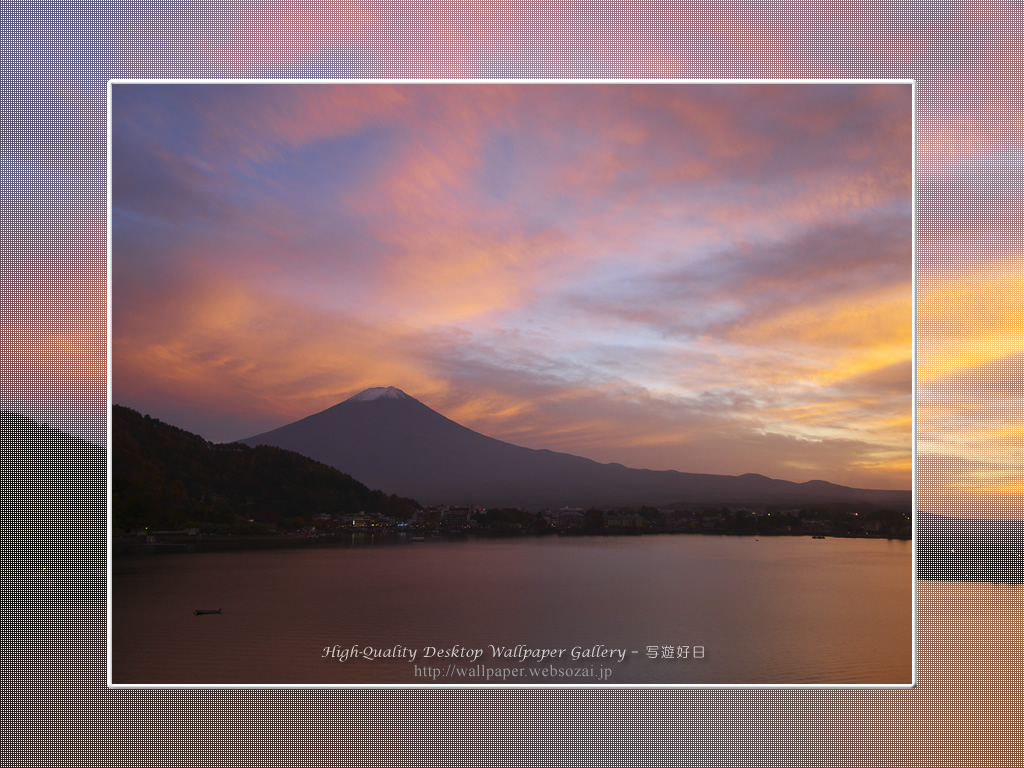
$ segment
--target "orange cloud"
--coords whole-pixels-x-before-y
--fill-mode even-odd
[[[912,347],[913,315],[909,285],[897,285],[870,292],[859,293],[838,302],[826,297],[816,304],[789,307],[762,318],[755,317],[751,324],[732,328],[730,338],[739,343],[787,349],[809,347],[826,356],[823,367],[829,367],[836,355],[847,356],[847,364],[839,366],[855,373],[858,369],[879,367],[905,358]]]
[[[255,415],[272,422],[297,418],[329,406],[365,387],[398,382],[417,391],[429,391],[437,387],[436,379],[416,354],[414,345],[390,327],[365,324],[343,314],[329,312],[240,284],[228,277],[207,273],[190,285],[188,303],[183,307],[175,296],[148,306],[144,323],[115,327],[113,358],[115,401],[121,396],[190,402],[199,410]],[[245,436],[217,434],[216,439],[232,439]]]
[[[252,144],[223,165],[232,205],[214,217],[164,221],[167,238],[140,237],[138,220],[125,215],[114,270],[122,301],[115,313],[115,395],[187,404],[195,429],[217,439],[240,437],[319,411],[368,386],[393,384],[472,428],[505,439],[610,460],[695,471],[763,471],[779,476],[791,470],[835,477],[828,460],[866,477],[894,452],[888,433],[906,428],[885,423],[883,437],[842,427],[870,410],[864,395],[812,393],[858,384],[895,362],[887,343],[905,356],[909,337],[891,333],[900,300],[887,295],[889,249],[863,261],[858,290],[835,291],[855,227],[821,225],[833,212],[811,198],[829,178],[796,189],[781,188],[778,208],[766,204],[758,182],[774,178],[774,131],[788,131],[790,117],[749,133],[739,120],[743,99],[722,91],[689,103],[683,88],[666,91],[673,112],[648,89],[545,87],[387,87],[377,96],[343,87],[296,91],[271,88],[264,103],[232,90],[233,104],[205,99],[197,124],[211,126],[212,146],[228,145],[236,130]],[[375,122],[386,128],[387,142],[367,160],[363,135]],[[866,223],[874,243],[889,244],[897,227],[889,221]],[[802,205],[812,226],[776,223]],[[248,99],[254,103],[234,128],[228,119]],[[182,199],[194,199],[195,179],[182,178]],[[875,322],[849,296],[872,302]],[[727,310],[748,302],[739,319]],[[230,430],[257,416],[262,423]],[[820,378],[831,366],[845,372]],[[707,181],[694,188],[692,173]]]
[[[946,273],[941,281],[932,276],[924,282],[919,293],[918,308],[922,324],[926,327],[941,327],[947,330],[941,335],[929,334],[928,342],[922,345],[918,370],[922,383],[954,374],[1024,352],[1024,323],[1017,308],[1024,305],[1024,289],[1018,280],[1006,278],[1018,271],[1018,258],[1000,258],[973,265],[970,270],[958,269],[953,273]]]

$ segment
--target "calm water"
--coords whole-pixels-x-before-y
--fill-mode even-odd
[[[112,674],[114,683],[315,683],[483,684],[501,682],[538,684],[641,683],[682,684],[696,683],[907,684],[912,679],[912,543],[884,540],[676,536],[461,540],[344,547],[132,556],[116,559],[113,567]],[[554,658],[518,660],[540,649],[562,653]],[[512,648],[513,658],[494,657],[491,646]],[[194,616],[195,608],[223,608],[221,615]],[[429,648],[458,654],[425,658]],[[358,656],[338,660],[355,646]]]

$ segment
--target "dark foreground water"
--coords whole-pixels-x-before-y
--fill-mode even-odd
[[[304,549],[141,555],[115,558],[112,575],[111,639],[112,681],[116,684],[610,684],[909,684],[912,680],[912,542],[890,540],[676,536],[444,540]],[[195,616],[195,609],[222,608],[222,614]]]

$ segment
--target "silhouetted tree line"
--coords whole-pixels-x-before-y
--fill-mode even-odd
[[[540,515],[517,508],[492,508],[476,515],[476,521],[480,530],[495,534],[510,533],[542,533],[547,532],[549,527]]]
[[[213,444],[199,436],[121,406],[112,407],[112,514],[115,533],[145,529],[174,530],[195,527],[209,533],[230,532],[268,533],[277,528],[304,524],[319,514],[381,513],[404,521],[420,506],[413,500],[372,490],[343,472],[293,452],[269,446],[249,447],[239,443]]]

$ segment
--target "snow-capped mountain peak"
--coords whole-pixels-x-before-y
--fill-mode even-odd
[[[269,445],[283,447],[340,469],[368,487],[415,499],[422,504],[477,504],[487,507],[555,508],[570,503],[580,506],[618,506],[686,504],[775,504],[796,505],[841,502],[910,506],[910,491],[879,491],[790,482],[754,476],[743,477],[632,469],[619,465],[605,465],[573,455],[518,446],[485,436],[453,421],[395,387],[373,387],[316,414],[242,441],[250,446]]]
[[[404,392],[394,387],[389,386],[387,387],[375,387],[367,389],[360,393],[350,398],[351,401],[366,402],[382,399],[393,399],[397,400],[404,399],[413,399]]]

